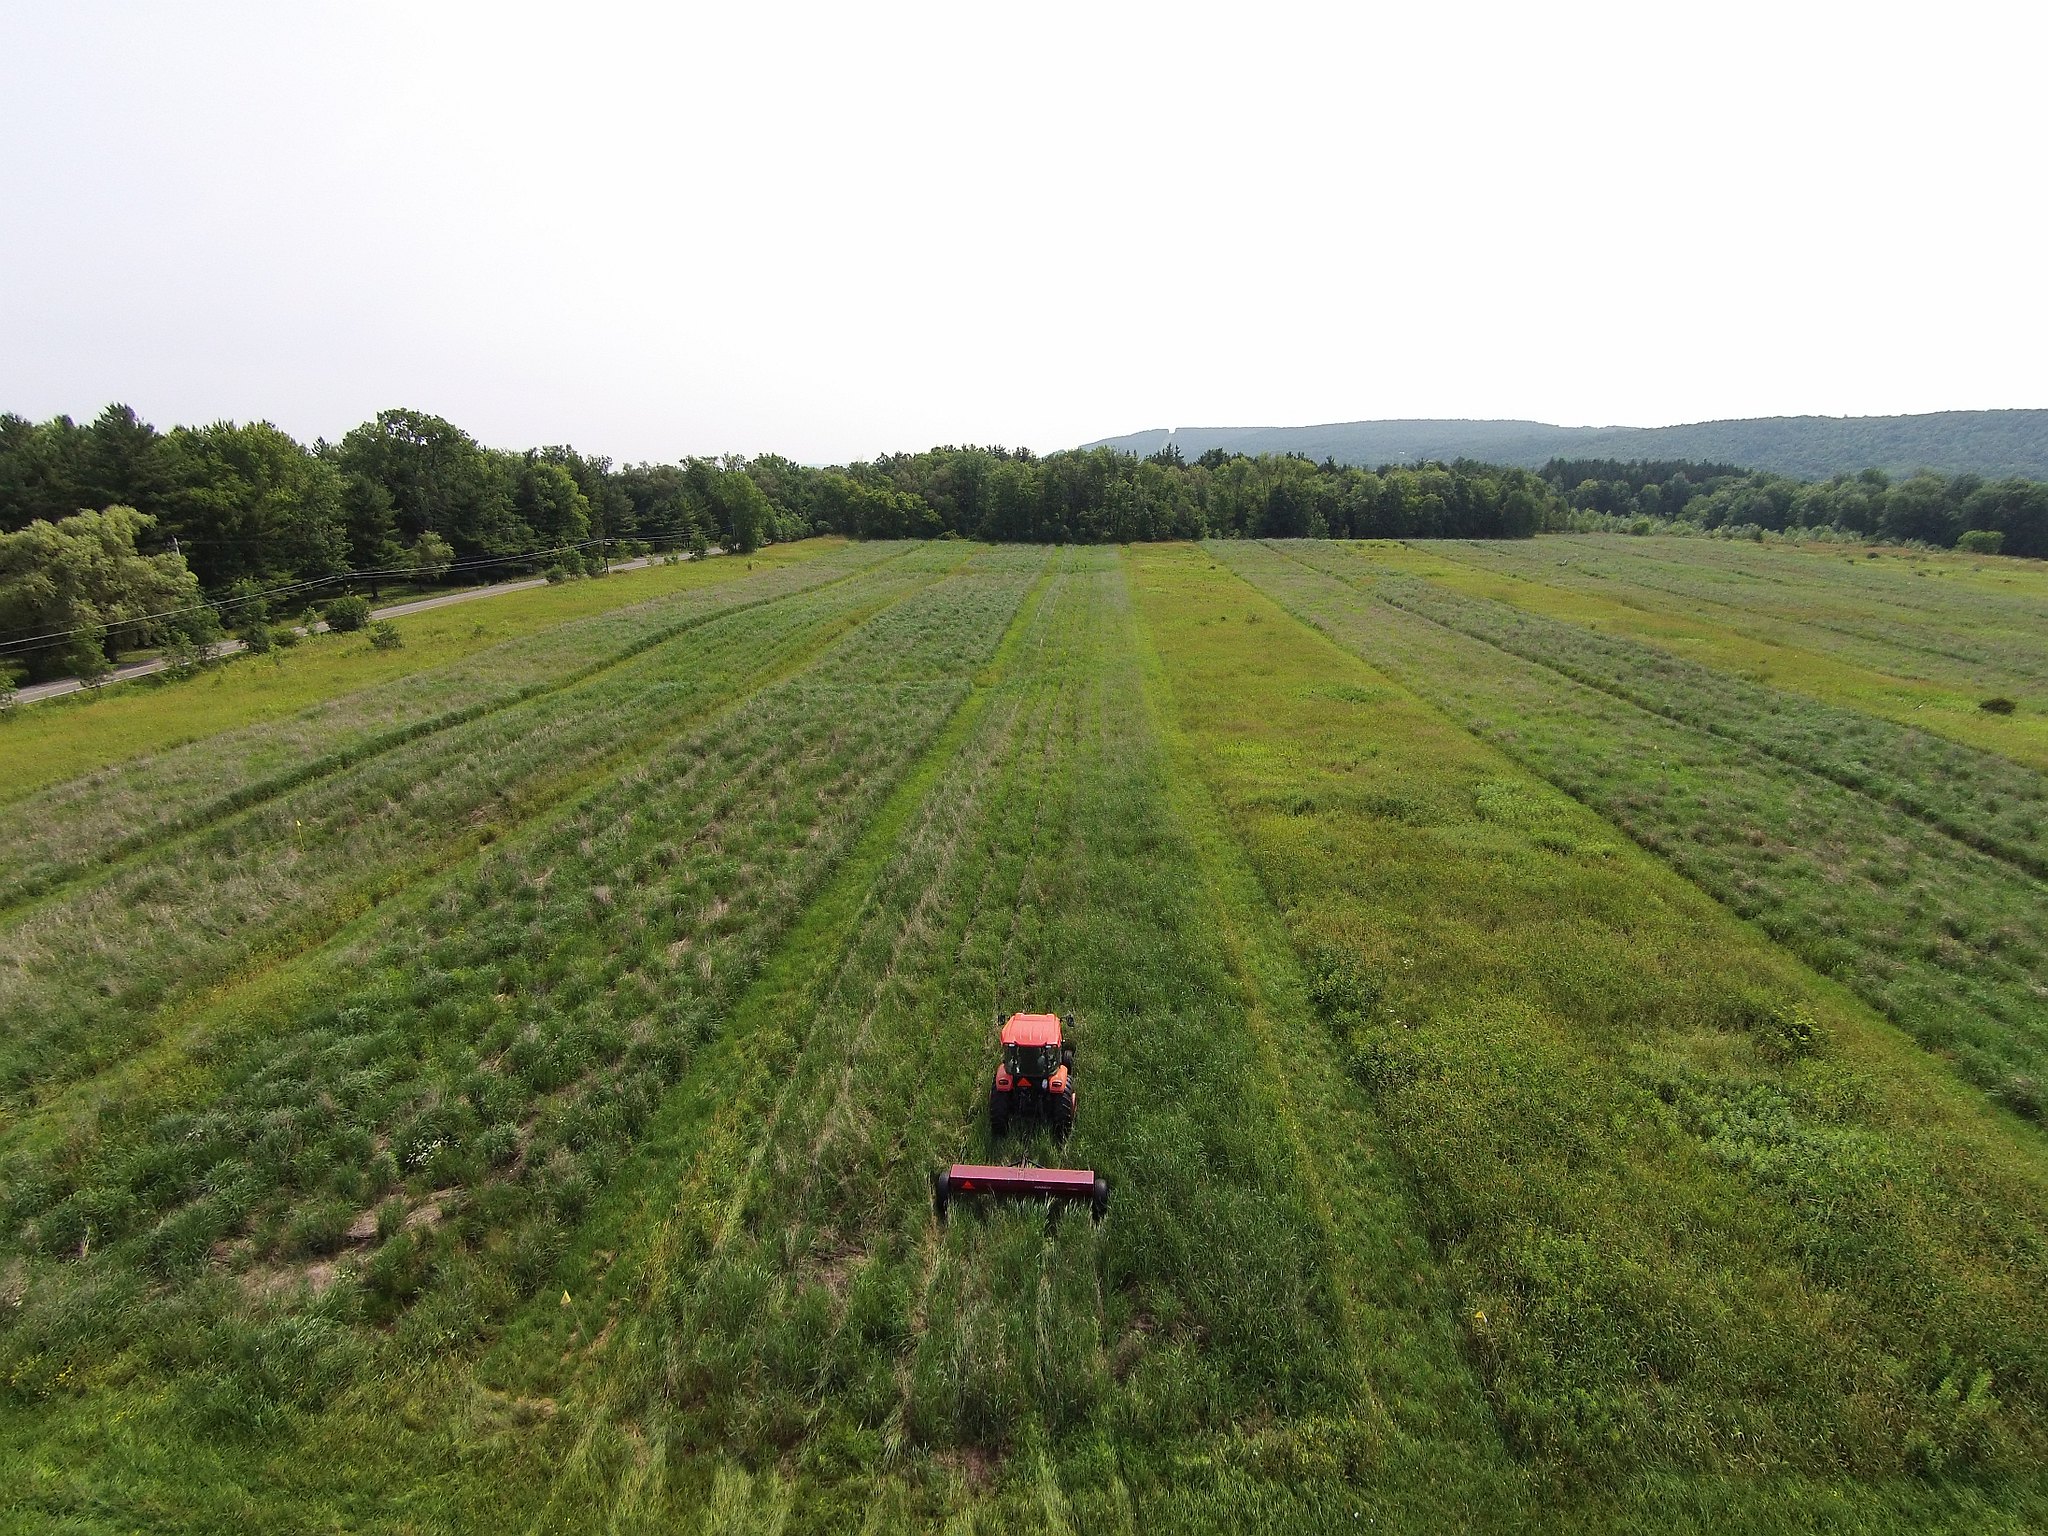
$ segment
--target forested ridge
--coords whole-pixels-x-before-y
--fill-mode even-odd
[[[833,467],[804,466],[777,455],[622,464],[563,445],[513,451],[489,448],[448,420],[410,409],[386,410],[333,443],[302,444],[268,422],[157,429],[120,404],[87,423],[0,416],[0,666],[29,678],[104,672],[110,654],[145,645],[203,646],[227,629],[262,647],[276,622],[319,602],[402,584],[471,583],[540,570],[556,577],[602,572],[616,555],[721,548],[738,551],[821,532],[866,539],[959,537],[990,542],[1093,543],[1207,538],[1516,538],[1571,529],[1686,530],[1753,536],[1798,530],[2048,556],[2048,484],[1921,473],[1896,480],[1878,469],[1812,483],[1723,462],[1552,459],[1539,470],[1460,459],[1370,468],[1294,454],[1242,454],[1215,446],[1190,463],[1173,444],[1142,458],[1107,446],[1043,454],[999,447],[947,446]]]
[[[1720,420],[1659,427],[1569,427],[1524,420],[1410,419],[1348,422],[1289,427],[1152,429],[1091,443],[1145,456],[1171,445],[1190,457],[1217,448],[1234,453],[1294,453],[1362,465],[1464,457],[1534,468],[1555,457],[1721,461],[1812,480],[1874,467],[1902,476],[1925,469],[1944,474],[2048,477],[2048,410],[2008,409],[1858,417],[1794,416]]]

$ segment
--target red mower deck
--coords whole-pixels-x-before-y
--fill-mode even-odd
[[[934,1210],[941,1221],[945,1220],[950,1201],[957,1196],[1089,1201],[1093,1217],[1098,1221],[1107,1213],[1109,1182],[1090,1169],[1063,1169],[957,1164],[933,1176]]]

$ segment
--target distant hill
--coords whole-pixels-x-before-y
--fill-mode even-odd
[[[1173,441],[1190,462],[1211,447],[1254,454],[1291,452],[1363,466],[1462,457],[1534,468],[1553,457],[1716,461],[1812,479],[1874,467],[1902,475],[1923,468],[1944,472],[2048,479],[2048,410],[2015,409],[1862,417],[1797,416],[1730,420],[1651,428],[1559,426],[1532,421],[1435,419],[1365,421],[1295,427],[1154,429],[1089,443],[1147,456]]]

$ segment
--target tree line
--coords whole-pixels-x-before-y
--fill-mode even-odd
[[[0,416],[0,665],[35,677],[104,670],[108,654],[153,643],[202,646],[226,629],[265,645],[272,617],[307,601],[404,583],[473,582],[527,570],[600,572],[616,554],[719,547],[739,551],[823,531],[861,539],[959,537],[995,542],[1124,542],[1211,537],[1512,538],[1572,528],[1681,526],[1729,533],[1829,528],[1864,537],[2048,556],[2048,483],[1923,474],[1895,481],[1876,469],[1812,483],[1720,463],[1553,459],[1540,472],[1461,460],[1369,469],[1295,455],[1209,451],[1190,463],[1172,446],[1144,458],[1106,446],[1047,454],[999,447],[949,446],[824,468],[773,455],[623,465],[561,445],[513,452],[489,448],[449,421],[417,410],[388,409],[333,443],[302,444],[271,424],[225,422],[160,431],[118,404],[87,423]]]
[[[2016,478],[1989,480],[1971,473],[1946,476],[1925,472],[1897,479],[1876,468],[1810,482],[1729,465],[1692,462],[1553,459],[1541,474],[1570,511],[1561,527],[1633,526],[1644,532],[1662,523],[1732,534],[1789,533],[1826,530],[1859,538],[2034,557],[2048,557],[2048,482]]]
[[[1173,447],[1143,459],[1107,447],[1051,453],[968,446],[892,455],[839,468],[808,470],[782,464],[769,494],[812,527],[864,538],[957,536],[993,542],[1133,542],[1210,537],[1527,537],[1562,515],[1563,505],[1549,485],[1531,471],[1459,462],[1371,470],[1285,455],[1248,456],[1215,450],[1188,464]]]
[[[473,582],[533,569],[569,575],[602,570],[608,557],[650,549],[750,549],[807,532],[768,501],[750,468],[736,458],[622,466],[565,446],[511,452],[487,448],[452,423],[424,412],[388,409],[334,443],[302,444],[271,424],[226,422],[160,431],[122,405],[111,405],[88,424],[0,415],[0,664],[30,678],[102,672],[109,652],[162,643],[205,645],[226,629],[263,644],[275,611],[360,588],[377,597],[387,583]]]

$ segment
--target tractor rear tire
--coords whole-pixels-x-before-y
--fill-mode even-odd
[[[992,1134],[1000,1136],[1006,1132],[1011,1110],[1010,1100],[1011,1096],[1007,1091],[991,1087],[989,1099],[989,1123]]]
[[[1056,1137],[1063,1142],[1071,1133],[1076,1119],[1076,1101],[1074,1092],[1070,1089],[1052,1099],[1050,1108],[1053,1129]]]

